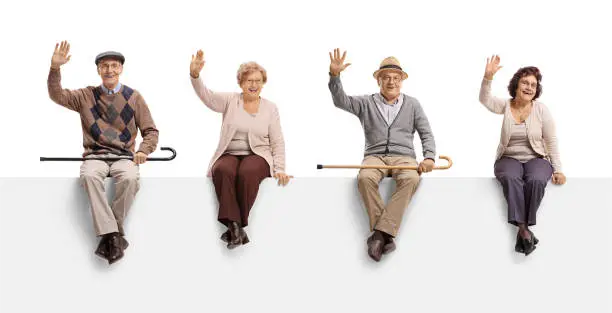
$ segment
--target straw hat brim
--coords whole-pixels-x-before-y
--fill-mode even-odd
[[[408,74],[402,70],[397,69],[393,68],[386,68],[384,69],[380,69],[374,72],[373,75],[374,78],[377,79],[379,74],[385,71],[393,71],[399,73],[401,73],[402,77],[402,80],[404,80],[408,78]]]

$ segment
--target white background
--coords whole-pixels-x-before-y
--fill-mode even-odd
[[[609,295],[610,218],[600,210],[610,210],[605,184],[594,181],[595,196],[584,196],[584,190],[571,189],[572,177],[611,177],[606,158],[610,155],[610,84],[609,9],[606,1],[370,1],[364,4],[353,1],[223,1],[11,1],[3,4],[0,13],[2,74],[0,78],[0,177],[76,177],[79,162],[39,163],[39,156],[78,156],[82,153],[79,115],[57,105],[48,98],[46,82],[54,43],[68,39],[72,46],[72,60],[62,68],[64,87],[74,89],[101,83],[94,66],[94,55],[107,50],[119,50],[127,57],[122,82],[140,91],[150,106],[160,132],[159,146],[174,146],[180,155],[173,162],[142,165],[143,189],[131,216],[132,243],[125,260],[111,271],[99,264],[92,252],[95,244],[86,208],[85,196],[73,180],[70,187],[45,181],[34,189],[7,179],[1,199],[2,295],[7,313],[40,306],[78,312],[115,309],[111,294],[103,307],[94,307],[111,286],[118,288],[123,308],[133,311],[146,306],[187,312],[197,308],[225,310],[227,302],[237,301],[215,287],[236,287],[230,279],[253,275],[242,282],[251,292],[243,302],[265,311],[325,311],[354,307],[371,311],[382,308],[369,302],[372,288],[387,286],[391,290],[385,307],[397,309],[412,307],[423,313],[446,307],[485,312],[544,311],[551,309],[596,312],[603,307],[604,291]],[[370,76],[385,56],[396,55],[410,76],[402,90],[420,100],[433,128],[439,153],[451,156],[455,163],[451,170],[431,173],[427,177],[490,177],[502,120],[478,103],[478,93],[487,55],[501,54],[503,67],[492,84],[495,96],[507,96],[506,85],[519,66],[537,65],[544,74],[542,101],[547,104],[556,120],[562,160],[569,185],[549,188],[539,229],[541,247],[525,262],[512,253],[513,229],[505,223],[500,189],[493,183],[489,189],[453,181],[445,186],[447,192],[467,192],[462,203],[458,197],[430,197],[434,191],[421,190],[407,219],[397,253],[378,267],[369,262],[363,251],[367,225],[352,182],[343,182],[344,190],[337,193],[335,182],[313,183],[297,178],[285,193],[262,192],[252,230],[252,246],[227,254],[217,239],[219,226],[214,220],[215,204],[211,194],[200,195],[202,181],[191,185],[177,182],[177,188],[194,198],[166,195],[165,185],[146,184],[146,177],[203,177],[218,140],[222,116],[205,108],[193,92],[188,75],[190,56],[201,47],[208,60],[202,75],[212,90],[239,91],[234,75],[240,63],[254,59],[268,70],[269,80],[262,95],[278,104],[286,140],[288,172],[296,176],[356,176],[356,170],[316,170],[316,164],[359,164],[363,151],[363,134],[357,118],[334,107],[327,87],[330,50],[336,47],[348,50],[348,61],[354,63],[341,75],[348,94],[377,93],[376,81]],[[293,220],[300,230],[286,255],[274,242],[276,231],[290,231],[296,228],[281,221]],[[327,190],[333,201],[299,204],[293,199],[315,189]],[[503,290],[531,292],[525,303],[509,304],[514,294]],[[459,222],[461,209],[472,213],[473,224]],[[326,229],[342,247],[317,244],[329,239]],[[334,219],[314,219],[311,209],[324,215],[327,209]],[[267,289],[285,294],[281,300],[266,293]],[[474,207],[466,201],[487,198]],[[469,239],[484,239],[481,247]],[[273,205],[285,198],[285,207]],[[607,241],[600,236],[608,228]],[[577,208],[587,216],[573,214]],[[308,200],[324,199],[318,194]]]
[[[404,84],[403,92],[420,99],[434,131],[438,153],[452,157],[455,163],[451,170],[434,172],[428,176],[490,177],[503,117],[491,113],[478,102],[478,93],[486,58],[493,53],[500,54],[504,67],[494,78],[493,93],[507,98],[506,86],[513,73],[521,66],[536,65],[542,70],[544,91],[541,100],[548,105],[555,119],[564,171],[568,177],[602,177],[610,175],[611,169],[601,165],[612,150],[609,143],[611,104],[608,91],[610,83],[609,10],[604,1],[582,1],[569,4],[559,1],[371,1],[365,4],[352,1],[301,2],[235,1],[177,1],[167,2],[111,1],[13,1],[4,5],[0,22],[2,37],[0,85],[2,89],[0,176],[73,176],[78,175],[78,162],[39,163],[39,156],[79,156],[82,152],[81,124],[77,114],[53,103],[48,96],[46,84],[51,55],[56,41],[70,40],[72,60],[62,68],[63,87],[74,89],[101,83],[94,64],[94,55],[107,50],[120,50],[127,58],[121,81],[141,92],[149,105],[160,132],[159,146],[172,146],[179,152],[175,162],[142,165],[141,175],[167,177],[204,176],[210,159],[218,143],[221,115],[208,110],[195,95],[189,81],[188,70],[191,54],[201,47],[205,52],[206,64],[202,75],[209,87],[218,91],[239,91],[235,77],[239,64],[253,59],[268,69],[269,81],[261,95],[277,103],[286,140],[287,171],[297,177],[318,176],[356,176],[356,170],[316,170],[316,164],[360,164],[363,153],[363,134],[357,117],[333,107],[328,87],[329,51],[336,47],[348,50],[348,61],[354,63],[341,75],[347,94],[377,93],[378,88],[372,74],[384,57],[395,55],[410,76]],[[157,150],[155,156],[166,155]]]

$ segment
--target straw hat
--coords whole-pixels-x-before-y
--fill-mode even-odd
[[[403,71],[397,58],[396,58],[392,56],[384,59],[380,64],[380,68],[373,73],[374,78],[378,79],[378,75],[383,71],[388,70],[393,70],[401,73],[402,77],[403,81],[404,80],[408,77],[407,73]]]

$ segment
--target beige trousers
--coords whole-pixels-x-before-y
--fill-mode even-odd
[[[360,169],[358,176],[358,188],[369,217],[370,223],[370,231],[378,230],[384,232],[393,236],[397,236],[401,224],[404,212],[417,188],[420,180],[420,176],[416,170],[399,170],[377,169]],[[397,166],[418,165],[417,161],[411,157],[405,156],[371,155],[365,157],[362,163],[364,165],[386,165]],[[384,177],[388,176],[389,171],[396,183],[396,187],[386,207],[379,192],[379,184]]]
[[[139,189],[139,167],[131,160],[108,161],[94,160],[87,160],[82,163],[80,170],[80,182],[87,194],[89,199],[95,232],[98,236],[114,232],[119,232],[123,235],[123,223]],[[111,206],[109,206],[106,195],[104,180],[109,175],[114,178],[115,190],[115,195]],[[107,154],[101,157],[113,157],[114,155]]]

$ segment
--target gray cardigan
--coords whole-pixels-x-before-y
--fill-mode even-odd
[[[378,109],[372,95],[356,96],[347,96],[343,89],[340,78],[330,75],[329,87],[335,106],[353,114],[359,118],[363,128],[365,137],[365,156],[377,154],[405,155],[416,159],[413,142],[415,130],[419,133],[422,142],[424,158],[435,160],[435,141],[427,118],[419,102],[414,98],[403,94],[403,103],[395,120],[389,126]]]

